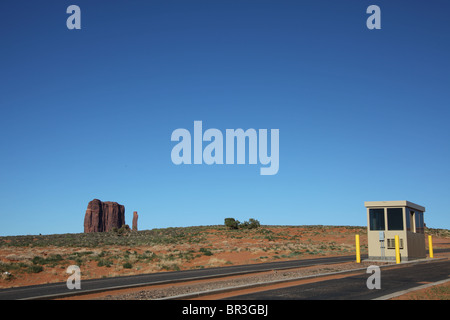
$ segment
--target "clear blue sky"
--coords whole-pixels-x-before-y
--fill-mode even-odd
[[[84,214],[89,201],[95,198],[125,204],[127,224],[131,224],[133,210],[139,212],[139,229],[181,226],[222,224],[227,216],[242,221],[255,217],[263,224],[286,225],[367,225],[364,201],[407,200],[426,206],[425,221],[429,227],[450,228],[450,42],[449,1],[314,0],[308,1],[263,0],[101,1],[31,1],[5,0],[0,2],[0,235],[71,233],[83,232]],[[186,128],[193,132],[194,120],[202,120],[204,129],[280,129],[280,162],[277,176],[259,175],[260,165],[173,165],[170,155],[175,143],[170,140],[173,129]],[[68,30],[66,9],[71,3],[81,7],[81,30]],[[368,30],[366,9],[371,3],[381,7],[381,30]]]

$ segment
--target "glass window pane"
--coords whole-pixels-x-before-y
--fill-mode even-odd
[[[411,211],[410,212],[409,208],[405,208],[405,212],[407,213],[405,213],[406,227],[407,231],[411,231],[410,215]]]
[[[424,233],[424,217],[423,212],[420,212],[421,226],[421,233]]]
[[[384,209],[369,209],[369,218],[370,230],[385,230],[385,228]]]
[[[388,208],[387,211],[387,216],[388,230],[403,230],[403,209],[401,208]]]
[[[418,211],[415,216],[416,218],[416,232],[419,233],[424,233],[423,216],[423,212]]]

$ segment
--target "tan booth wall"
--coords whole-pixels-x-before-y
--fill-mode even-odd
[[[406,214],[405,206],[403,209],[403,226],[404,230],[387,230],[387,207],[384,208],[385,228],[384,233],[385,237],[384,246],[384,257],[388,260],[395,260],[395,248],[388,249],[388,239],[394,239],[397,234],[400,240],[404,243],[400,250],[400,255],[402,260],[406,261],[411,259],[424,258],[426,257],[425,241],[425,235],[421,233],[415,233],[406,230],[406,218],[410,218]],[[369,259],[380,259],[381,255],[381,251],[379,237],[379,230],[374,231],[370,230],[370,223],[369,212],[370,206],[367,209],[367,224],[368,246],[368,253]],[[389,206],[389,208],[395,208],[390,206]]]

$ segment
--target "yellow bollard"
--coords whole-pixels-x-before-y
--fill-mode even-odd
[[[395,235],[395,250],[396,260],[396,264],[399,264],[400,262],[400,255],[399,240],[399,236],[397,235]]]
[[[360,251],[360,239],[358,233],[355,237],[356,243],[356,263],[360,263],[361,262]]]
[[[433,250],[432,241],[432,236],[430,235],[428,236],[429,248],[429,256],[430,258],[434,258]]]

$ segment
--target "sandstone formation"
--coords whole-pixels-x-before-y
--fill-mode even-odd
[[[89,202],[85,215],[84,224],[84,233],[95,232],[101,232],[110,231],[114,228],[119,228],[125,224],[125,210],[124,206],[119,204],[116,202],[103,202],[97,199],[95,199]]]
[[[133,213],[132,230],[133,231],[138,231],[138,216],[137,211],[134,211]]]

